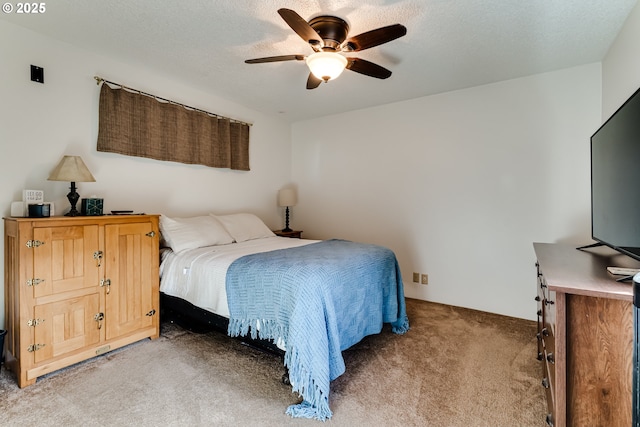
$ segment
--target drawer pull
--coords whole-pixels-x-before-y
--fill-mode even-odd
[[[542,352],[538,352],[537,356],[537,360],[541,361],[543,360],[543,356]]]
[[[551,414],[547,414],[546,419],[545,418],[546,423],[549,427],[553,427],[554,425],[553,419],[553,415]]]
[[[548,337],[549,336],[549,332],[548,332],[547,328],[543,328],[541,332],[544,337]]]
[[[553,353],[549,353],[546,358],[549,363],[554,364],[555,364],[555,358]]]
[[[542,382],[542,386],[546,389],[550,388],[549,387],[549,382],[548,378],[544,377],[546,378],[543,378]]]
[[[553,305],[554,303],[554,301],[548,300],[545,299],[545,304],[548,305]]]

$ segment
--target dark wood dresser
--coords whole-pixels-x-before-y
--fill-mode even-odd
[[[631,282],[621,283],[606,271],[608,266],[640,268],[639,262],[605,247],[599,247],[586,250],[578,250],[572,245],[534,243],[538,273],[538,358],[542,363],[542,385],[546,388],[548,412],[545,416],[548,425],[557,427],[574,426],[629,426],[632,422],[632,378],[634,326],[633,321],[633,289]]]

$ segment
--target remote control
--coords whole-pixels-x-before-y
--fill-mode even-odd
[[[617,267],[607,267],[607,271],[612,274],[615,275],[632,276],[639,272],[640,272],[640,269],[627,268]]]

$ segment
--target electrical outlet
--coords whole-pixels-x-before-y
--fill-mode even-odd
[[[413,282],[415,283],[419,283],[420,279],[420,273],[414,272],[413,273]]]
[[[421,284],[426,285],[428,285],[428,274],[422,274],[421,277]]]

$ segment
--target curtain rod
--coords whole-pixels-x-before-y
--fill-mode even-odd
[[[184,108],[195,111],[207,114],[214,117],[228,119],[232,122],[238,123],[249,126],[251,126],[254,124],[245,122],[238,120],[232,119],[197,108],[193,107],[167,99],[150,94],[136,89],[131,88],[122,84],[110,81],[98,76],[94,76],[94,78],[99,86],[101,82],[102,83],[108,83],[133,92],[153,98],[157,100],[184,107]]]

